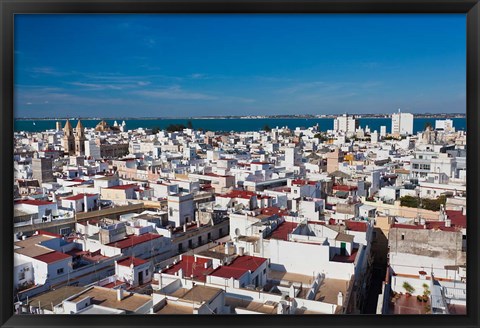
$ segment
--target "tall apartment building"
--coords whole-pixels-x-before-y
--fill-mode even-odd
[[[399,112],[397,113],[392,114],[392,134],[401,135],[412,135],[413,133],[413,114],[409,113],[401,113],[399,108]]]
[[[52,158],[33,158],[32,161],[32,167],[33,179],[37,179],[40,183],[48,182],[52,182],[56,180],[54,179],[53,174],[53,162]]]
[[[359,125],[359,123],[355,118],[354,116],[349,116],[348,114],[344,114],[341,116],[337,117],[334,121],[334,131],[338,132],[351,133],[355,133],[355,132]]]

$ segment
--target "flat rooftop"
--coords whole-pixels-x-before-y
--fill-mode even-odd
[[[151,301],[151,297],[145,295],[135,294],[124,291],[126,295],[121,301],[117,301],[117,292],[116,290],[95,286],[92,288],[87,290],[70,301],[74,302],[78,302],[86,297],[92,297],[92,304],[100,305],[102,306],[129,311],[134,311],[148,302]]]
[[[239,241],[243,241],[249,243],[254,243],[258,241],[259,239],[259,237],[255,236],[239,236],[238,239]]]
[[[186,292],[181,298],[184,300],[201,303],[204,302],[208,302],[212,300],[219,294],[222,292],[222,289],[212,287],[196,285],[191,289]]]
[[[318,301],[325,302],[323,303],[337,304],[338,292],[342,292],[345,298],[349,281],[347,280],[333,279],[327,278],[323,280],[317,293],[315,296],[315,300]]]
[[[44,241],[49,240],[55,237],[50,236],[42,235],[41,235],[34,235],[24,240],[18,241],[14,243],[17,247],[18,246],[25,248],[38,244]]]
[[[180,305],[167,301],[166,305],[164,306],[160,309],[155,312],[155,314],[163,315],[178,314],[188,314],[192,315],[193,313],[193,308],[188,306]]]
[[[400,295],[400,298],[394,300],[390,303],[389,310],[389,314],[426,314],[426,306],[431,306],[430,301],[426,302],[419,302],[415,296],[408,297],[405,295]]]
[[[15,249],[15,253],[21,254],[29,257],[32,258],[46,254],[54,252],[55,251],[51,249],[40,245],[33,245],[28,247]]]
[[[315,277],[306,275],[294,273],[286,272],[279,271],[269,270],[267,274],[267,279],[282,281],[287,282],[295,282],[302,283],[302,285],[306,285],[310,286],[313,282]]]
[[[52,311],[53,310],[52,305],[55,306],[62,303],[66,299],[87,289],[88,287],[65,286],[57,289],[46,292],[32,298],[29,298],[29,303],[27,304],[34,307],[38,307],[40,304],[40,308]]]
[[[277,314],[277,309],[278,303],[274,301],[272,305],[267,305],[263,303],[251,301],[243,299],[231,297],[225,297],[225,301],[226,305],[230,306],[233,308],[240,308],[248,310],[262,313],[267,314]]]

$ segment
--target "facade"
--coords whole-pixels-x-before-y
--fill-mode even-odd
[[[392,134],[395,135],[412,135],[413,133],[413,114],[407,113],[401,113],[399,109],[399,112],[397,113],[392,114]]]
[[[334,131],[349,134],[354,134],[359,126],[359,122],[356,120],[354,116],[350,116],[347,114],[343,114],[342,116],[338,116],[334,121]]]

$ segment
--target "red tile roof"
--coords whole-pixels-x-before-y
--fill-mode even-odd
[[[248,270],[235,268],[232,268],[228,266],[220,266],[208,275],[218,277],[231,279],[230,278],[238,279],[248,272]]]
[[[149,233],[145,233],[147,234],[139,235],[128,235],[126,238],[116,242],[113,242],[106,245],[118,248],[123,249],[135,246],[139,244],[151,241],[158,238],[162,237],[162,235],[155,234]]]
[[[453,232],[460,230],[458,229],[466,228],[467,223],[466,220],[466,216],[460,211],[447,210],[446,213],[448,218],[451,222],[451,227],[445,227],[445,221],[426,221],[425,225],[415,224],[405,224],[393,223],[392,228],[417,229],[428,229],[426,230],[437,229],[442,231],[446,231]]]
[[[51,205],[56,203],[54,203],[49,201],[39,200],[18,200],[20,201],[16,201],[15,204],[22,204],[38,206],[45,205]]]
[[[270,238],[282,240],[287,240],[288,238],[288,234],[290,234],[298,225],[298,223],[285,221],[279,225],[273,232],[270,237]]]
[[[118,265],[125,266],[129,267],[132,263],[134,267],[142,265],[146,263],[148,263],[149,262],[142,259],[130,256],[117,262]]]
[[[462,211],[447,210],[446,213],[449,220],[450,218],[452,226],[457,226],[459,227],[466,228],[467,224],[466,215],[463,214]]]
[[[427,228],[422,225],[406,224],[393,223],[395,224],[392,224],[392,228],[396,228],[413,229],[425,229]]]
[[[211,260],[205,258],[197,257],[195,262],[194,256],[187,255],[183,255],[182,260],[177,263],[171,267],[163,271],[163,273],[170,274],[172,275],[176,273],[181,269],[182,269],[184,277],[190,278],[193,274],[193,279],[205,282],[207,275],[214,271],[212,267],[205,268],[205,263],[207,263]]]
[[[249,271],[253,272],[259,268],[267,259],[258,257],[250,256],[238,256],[229,266],[220,266],[209,275],[218,277],[227,278],[231,278],[238,279],[242,276]]]
[[[307,221],[308,224],[322,225],[326,225],[326,222],[324,221]]]
[[[256,196],[256,193],[251,191],[237,190],[233,190],[228,193],[219,195],[218,197],[229,198],[237,198],[250,199],[254,196]]]
[[[221,175],[213,173],[207,173],[203,174],[206,176],[217,177],[225,177],[223,178],[227,177],[230,177],[230,175]]]
[[[65,253],[67,254],[74,257],[78,256],[82,256],[88,254],[88,251],[84,251],[76,248],[75,248],[70,251]]]
[[[138,188],[138,185],[136,184],[128,184],[124,185],[115,186],[109,187],[104,189],[114,189],[125,190],[134,188]]]
[[[83,199],[85,195],[88,197],[98,196],[96,195],[98,194],[91,194],[85,193],[87,194],[79,194],[72,196],[64,198],[62,199],[65,200],[78,200]]]
[[[80,179],[70,179],[72,180],[68,180],[66,181],[78,182],[83,183],[84,182],[88,182],[86,180]]]
[[[333,188],[333,190],[346,191],[351,191],[356,190],[359,188],[355,186],[341,185],[334,185]]]
[[[362,222],[356,221],[346,220],[345,223],[348,230],[363,232],[366,232],[368,227],[366,222]]]
[[[107,284],[102,286],[102,287],[107,288],[111,288],[119,286],[127,285],[128,284],[124,282],[119,280],[115,280],[114,282],[111,282]]]
[[[358,250],[358,248],[354,249],[353,248],[352,251],[351,255],[347,256],[346,254],[345,256],[339,255],[334,255],[334,258],[333,256],[332,261],[337,262],[349,263],[353,263],[356,257]]]
[[[238,256],[228,267],[240,269],[246,269],[252,271],[252,272],[256,270],[267,260],[266,258],[251,256],[243,255],[245,256]]]
[[[292,185],[316,185],[317,182],[315,181],[305,180],[299,179],[295,179],[297,180],[292,180]]]
[[[63,260],[71,258],[71,256],[60,252],[54,251],[52,252],[34,257],[34,259],[38,260],[45,263],[52,263]]]
[[[277,214],[279,217],[283,217],[283,216],[288,214],[288,210],[284,209],[283,210],[278,207],[274,206],[270,207],[266,207],[261,209],[261,214],[266,215],[273,215]]]

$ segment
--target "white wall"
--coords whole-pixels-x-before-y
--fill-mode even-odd
[[[330,253],[329,246],[325,246],[301,243],[297,243],[273,239],[264,242],[264,253],[263,257],[269,257],[271,260],[271,269],[303,274],[311,276],[321,273],[326,264],[329,260]]]
[[[448,265],[451,266],[461,264],[456,262],[454,258],[451,259],[423,256],[405,253],[395,252],[389,252],[390,265],[395,273],[414,275],[418,275],[420,271],[426,271],[429,276],[433,269],[433,272],[436,278],[459,279],[457,271],[453,270],[445,270],[444,266]]]

